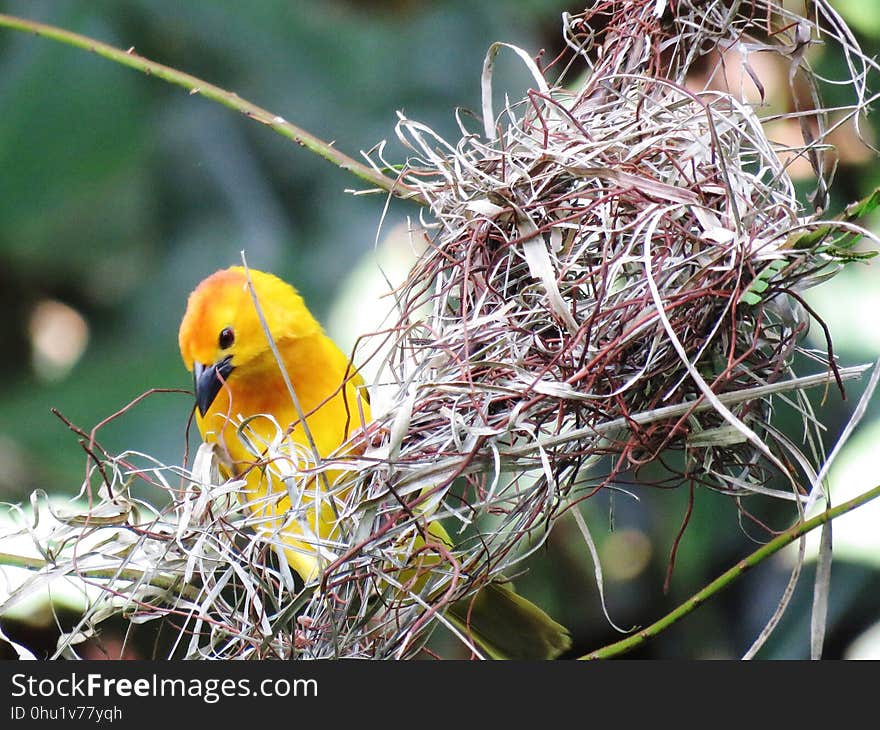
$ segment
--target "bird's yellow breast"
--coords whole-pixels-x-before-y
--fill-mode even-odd
[[[346,491],[338,487],[346,475],[342,469],[329,469],[316,478],[313,471],[318,462],[330,456],[370,419],[369,404],[361,388],[363,380],[350,367],[348,360],[330,339],[321,333],[307,338],[281,339],[277,344],[293,395],[288,387],[280,366],[271,350],[246,366],[235,369],[204,416],[196,414],[197,424],[204,441],[218,443],[229,475],[242,476],[248,485],[242,497],[249,507],[257,529],[277,534],[290,564],[305,580],[317,576],[323,560],[319,542],[330,544],[338,531],[337,516]],[[306,420],[300,418],[293,393]],[[324,565],[333,549],[324,550]]]
[[[204,416],[197,415],[197,422],[203,438],[217,441],[235,461],[254,462],[254,457],[237,433],[242,420],[260,414],[272,416],[283,430],[293,425],[291,436],[296,443],[308,446],[309,440],[295,404],[294,395],[298,401],[319,456],[327,457],[370,419],[369,405],[361,388],[362,380],[350,367],[346,358],[325,335],[309,337],[306,341],[279,342],[279,349],[293,394],[288,387],[279,365],[271,351],[258,362],[235,370]],[[262,437],[271,440],[278,430],[268,418],[251,420],[250,428]]]

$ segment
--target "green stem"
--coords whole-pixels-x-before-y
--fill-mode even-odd
[[[110,568],[100,569],[68,570],[65,575],[74,575],[83,579],[102,580],[113,580],[133,582],[145,580],[145,572],[135,569],[125,569],[121,570]],[[42,559],[0,552],[0,565],[38,571],[52,568],[53,564]],[[181,594],[194,599],[198,597],[198,593],[190,585],[181,585],[179,578],[174,578],[158,575],[149,575],[149,585],[165,590],[179,590]]]
[[[34,558],[7,553],[0,552],[0,565],[11,567],[16,567],[31,570],[40,570],[47,566],[46,561],[38,558]]]
[[[357,161],[336,149],[333,145],[324,141],[284,119],[230,92],[196,77],[140,56],[132,48],[124,51],[94,39],[53,26],[0,13],[0,27],[26,32],[91,52],[120,64],[187,89],[192,94],[197,94],[241,113],[250,118],[267,126],[283,136],[376,187],[400,198],[412,200],[422,205],[428,204],[416,190]]]
[[[671,612],[649,626],[626,638],[579,657],[582,660],[611,658],[628,652],[645,643],[693,611],[715,594],[728,586],[745,572],[812,530],[880,496],[880,484],[870,490],[836,507],[827,510],[808,520],[796,524],[739,562]]]

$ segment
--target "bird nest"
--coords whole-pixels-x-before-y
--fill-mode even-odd
[[[377,169],[399,169],[399,183],[427,201],[423,223],[432,233],[425,252],[395,294],[397,323],[385,332],[361,339],[360,360],[386,352],[380,377],[391,405],[354,439],[361,452],[316,464],[312,472],[346,466],[345,483],[334,492],[341,533],[322,545],[326,568],[316,585],[302,586],[282,562],[268,558],[272,539],[252,529],[252,514],[234,498],[239,485],[217,479],[206,447],[190,471],[151,464],[136,466],[131,454],[102,458],[105,504],[119,504],[124,525],[114,549],[94,548],[116,572],[74,635],[80,638],[103,616],[122,607],[134,621],[166,616],[182,629],[172,653],[189,657],[410,657],[420,654],[432,629],[443,622],[474,650],[466,634],[449,625],[442,609],[502,575],[514,575],[572,505],[637,474],[643,466],[662,458],[671,477],[740,497],[756,494],[790,501],[797,509],[822,490],[816,473],[823,458],[821,429],[804,391],[855,376],[859,370],[839,368],[832,355],[802,346],[813,313],[800,294],[854,256],[850,245],[866,230],[821,216],[834,168],[828,134],[865,110],[869,64],[827,2],[814,3],[815,17],[801,18],[774,2],[636,2],[598,2],[586,13],[562,16],[565,51],[541,69],[528,53],[502,43],[491,47],[484,66],[482,119],[458,113],[462,136],[450,143],[423,124],[401,117],[396,132],[410,154],[402,169],[386,162],[384,145],[370,155]],[[820,104],[821,81],[808,63],[816,43],[830,44],[848,60],[853,104],[832,109]],[[534,82],[523,98],[494,111],[492,81],[496,54],[504,49],[518,55]],[[764,103],[757,58],[783,68],[792,85],[807,84],[810,103],[780,114]],[[135,472],[160,484],[174,499],[164,511],[133,503],[122,488]],[[422,560],[426,523],[441,518],[456,546],[429,546],[442,559]],[[780,408],[792,409],[803,417],[803,443],[796,443],[772,424]],[[813,166],[814,189],[810,204],[789,175],[792,164],[805,159]],[[781,120],[801,131],[799,142],[772,140],[767,128]],[[797,352],[815,365],[813,374],[796,376],[791,367]],[[736,60],[744,73],[731,85],[724,72]],[[278,473],[296,490],[302,474]],[[171,475],[184,477],[184,489],[171,485]]]

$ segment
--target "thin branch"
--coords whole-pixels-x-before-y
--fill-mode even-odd
[[[0,13],[0,27],[26,32],[61,43],[91,52],[122,65],[137,70],[188,90],[191,95],[197,94],[241,113],[250,118],[267,126],[279,134],[325,159],[345,171],[392,195],[424,205],[426,201],[418,192],[394,178],[387,177],[377,170],[353,159],[326,142],[284,119],[240,97],[236,94],[194,76],[148,59],[136,53],[133,47],[124,51],[94,39],[53,26]]]
[[[121,570],[112,568],[86,568],[75,570],[63,570],[63,576],[95,580],[140,582],[144,580],[147,575],[144,571],[130,568]],[[18,555],[4,552],[0,552],[0,565],[35,571],[52,570],[58,567],[52,563],[41,558]],[[182,584],[178,576],[165,576],[150,574],[148,582],[151,586],[164,590],[179,590],[180,594],[194,600],[199,596],[198,591],[192,586]]]
[[[760,548],[728,570],[671,612],[659,620],[629,637],[596,650],[580,657],[582,660],[611,658],[628,652],[640,646],[667,629],[700,606],[717,593],[730,585],[747,571],[812,530],[880,496],[880,484],[849,501],[821,513],[810,519],[796,524]]]

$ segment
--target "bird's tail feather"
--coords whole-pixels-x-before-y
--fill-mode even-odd
[[[538,606],[519,595],[507,584],[495,581],[487,584],[471,598],[461,600],[451,606],[446,615],[492,659],[555,659],[570,648],[571,640],[568,630],[554,620]]]

